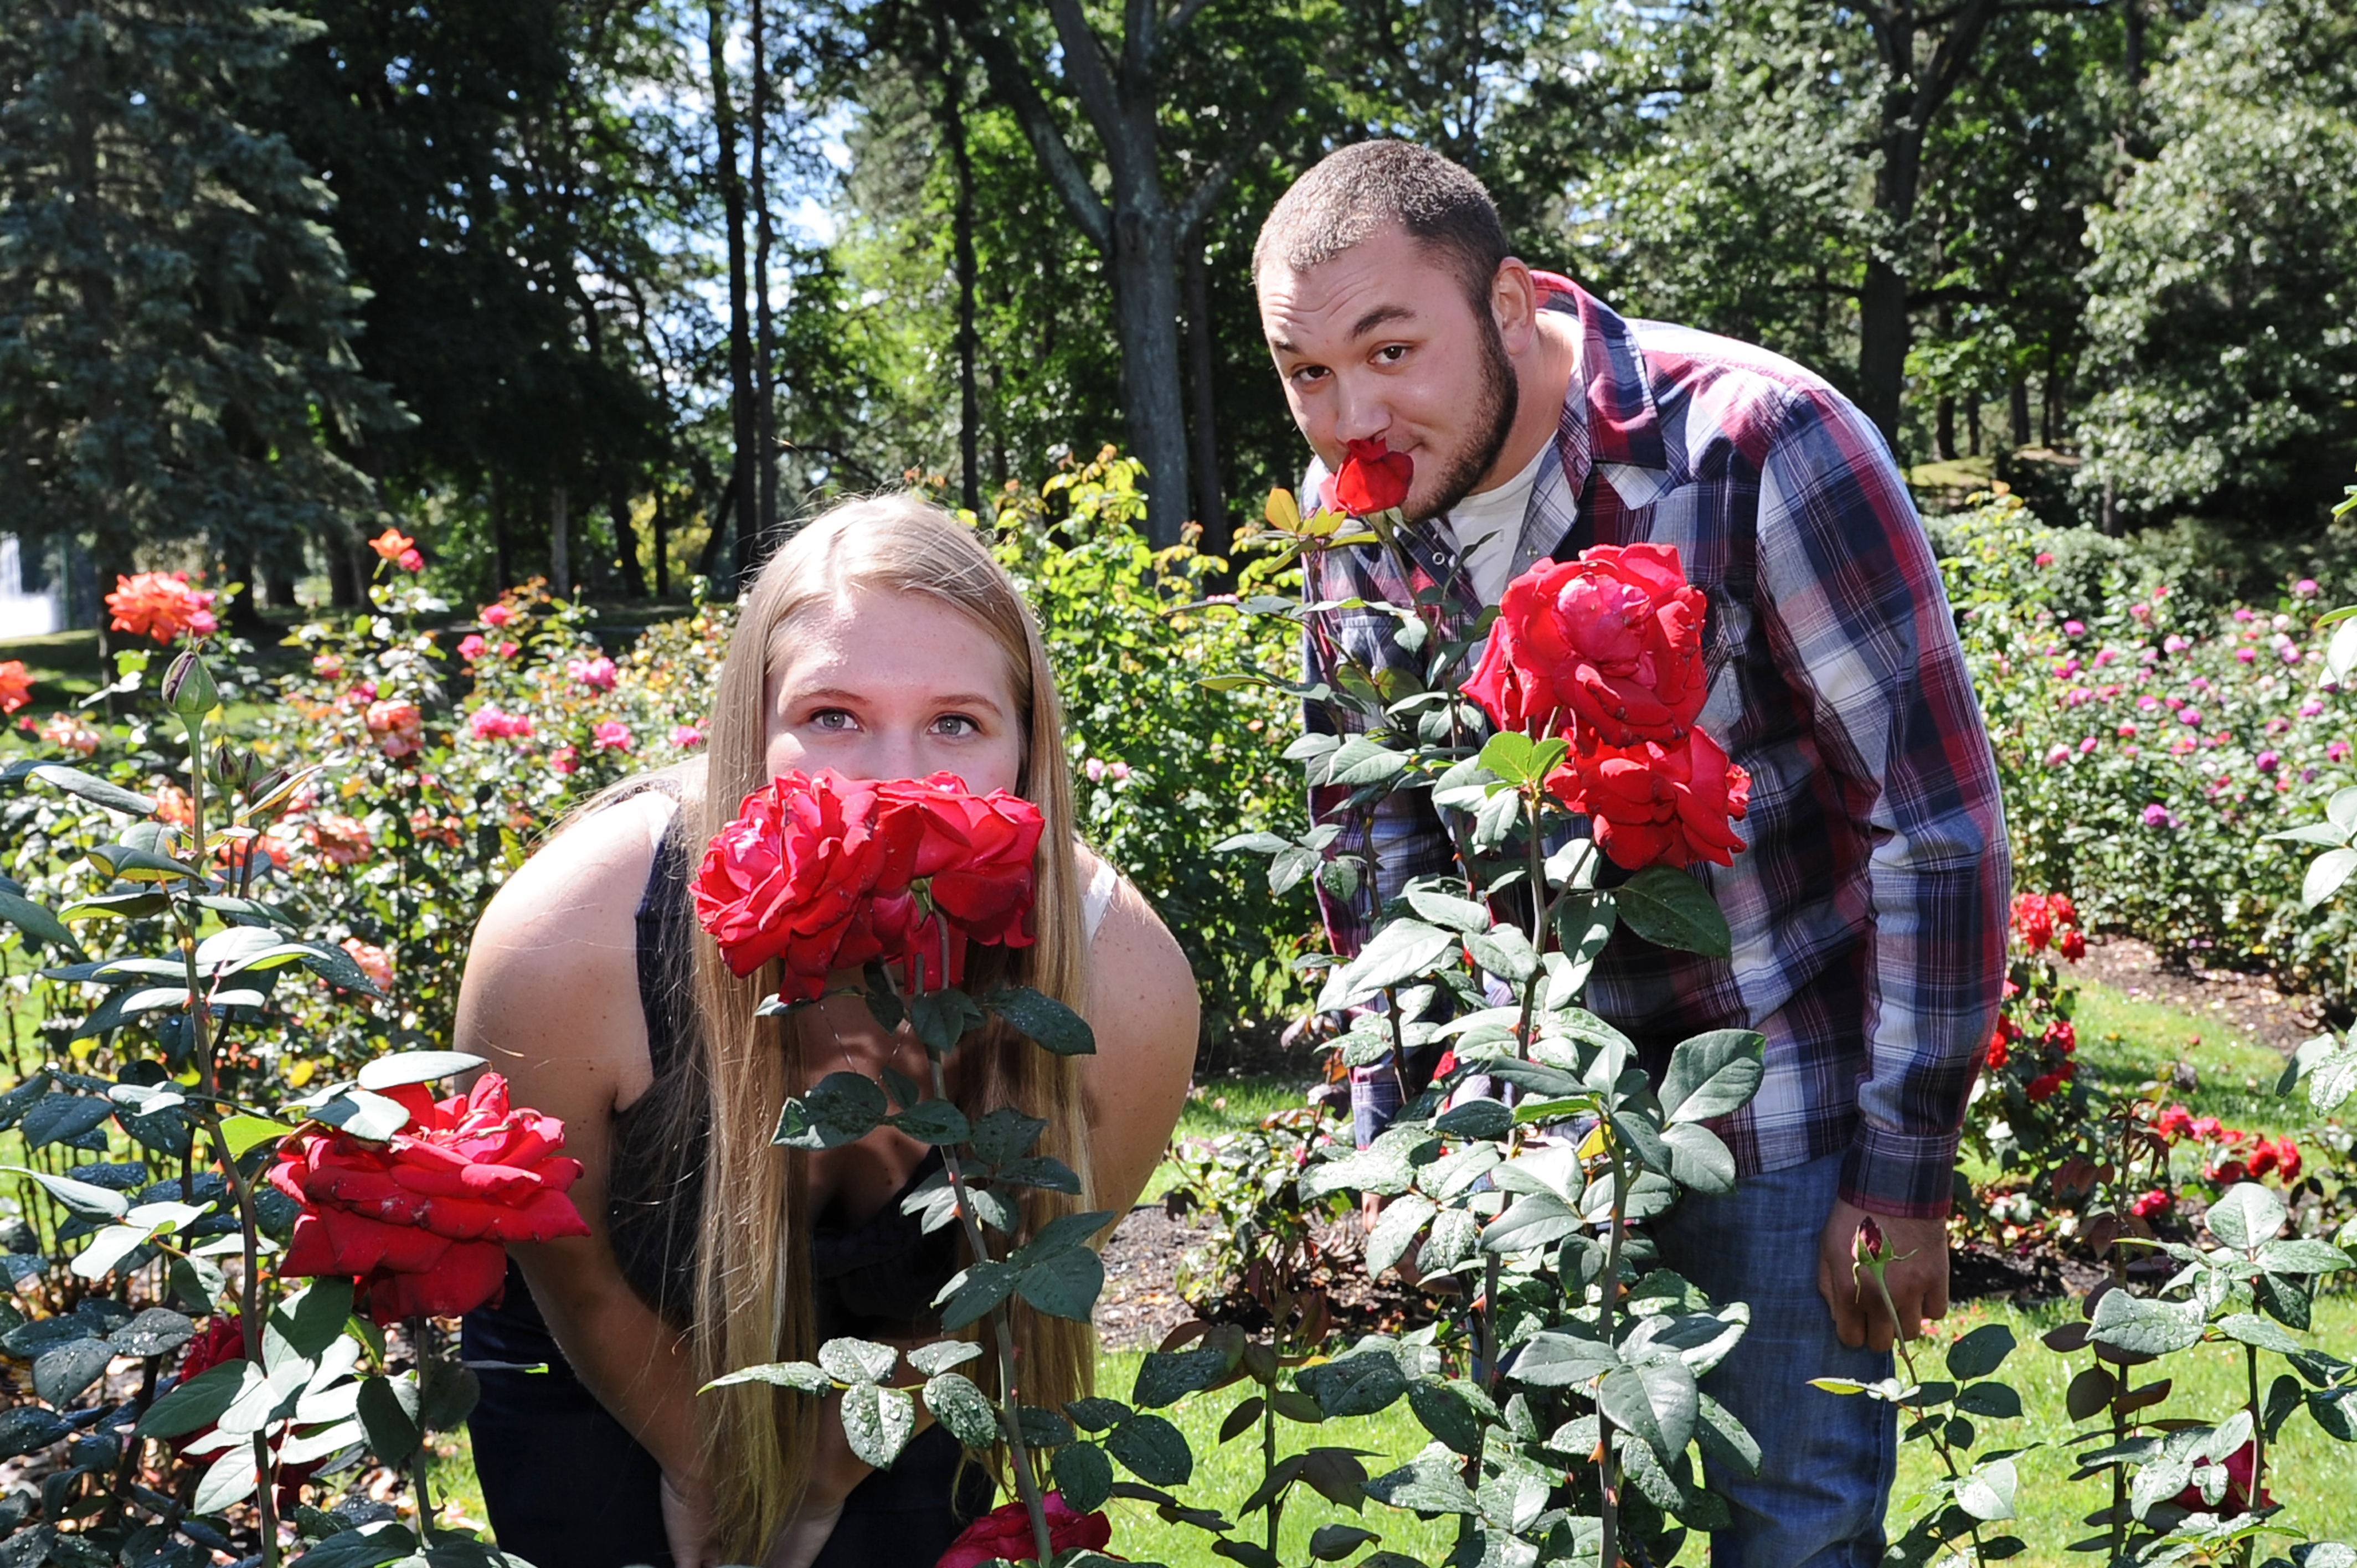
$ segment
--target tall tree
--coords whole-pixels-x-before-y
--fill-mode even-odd
[[[1175,542],[1190,507],[1189,458],[1180,341],[1181,245],[1195,239],[1244,161],[1255,156],[1298,89],[1284,73],[1286,56],[1264,57],[1276,77],[1259,105],[1225,110],[1227,144],[1204,166],[1174,177],[1165,155],[1164,114],[1168,111],[1175,53],[1208,1],[1185,0],[1166,12],[1159,0],[1125,0],[1119,36],[1102,37],[1078,0],[1046,0],[1045,29],[1027,8],[976,0],[942,0],[945,8],[985,68],[993,91],[1014,114],[1066,213],[1096,250],[1112,276],[1114,327],[1122,358],[1122,402],[1132,449],[1147,468],[1149,537],[1159,545]],[[1066,97],[1078,103],[1107,177],[1102,195],[1054,105]]]
[[[270,92],[287,50],[313,30],[287,16],[212,0],[24,0],[0,10],[0,525],[29,538],[87,538],[102,578],[131,568],[135,547],[156,539],[207,538],[221,558],[286,571],[308,536],[374,510],[368,477],[336,450],[400,419],[382,390],[358,373],[351,349],[361,295],[323,220],[331,199],[283,139],[253,125],[248,112]]]
[[[736,581],[745,582],[758,564],[761,539],[759,483],[756,467],[759,459],[758,405],[753,381],[753,354],[748,309],[746,183],[738,160],[738,123],[726,59],[731,22],[726,0],[706,0],[708,79],[716,143],[714,173],[722,196],[729,300],[728,372],[734,456],[732,472],[736,536]]]

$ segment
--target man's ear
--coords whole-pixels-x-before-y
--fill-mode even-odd
[[[1511,255],[1501,262],[1491,285],[1489,306],[1507,355],[1515,357],[1526,351],[1535,340],[1539,293],[1527,264]]]

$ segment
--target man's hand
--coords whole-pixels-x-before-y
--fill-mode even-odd
[[[1889,1258],[1884,1278],[1898,1316],[1897,1331],[1907,1339],[1920,1337],[1924,1320],[1943,1318],[1948,1307],[1949,1262],[1945,1220],[1876,1216],[1887,1241]],[[1895,1325],[1870,1281],[1860,1281],[1853,1271],[1856,1230],[1867,1211],[1837,1198],[1820,1241],[1819,1288],[1834,1316],[1837,1337],[1846,1347],[1867,1345],[1878,1352],[1892,1348]]]

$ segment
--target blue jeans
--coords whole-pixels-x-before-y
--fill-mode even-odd
[[[1829,1376],[1872,1381],[1891,1375],[1892,1356],[1841,1345],[1817,1284],[1817,1245],[1836,1196],[1842,1156],[1836,1153],[1806,1165],[1744,1179],[1724,1197],[1688,1193],[1675,1210],[1652,1225],[1663,1262],[1704,1289],[1715,1302],[1744,1301],[1751,1306],[1751,1327],[1724,1362],[1702,1380],[1703,1389],[1741,1421],[1761,1449],[1760,1472],[1752,1477],[1706,1466],[1706,1482],[1731,1505],[1732,1524],[1711,1537],[1712,1568],[1872,1568],[1884,1555],[1882,1520],[1896,1466],[1896,1408],[1863,1396],[1836,1396],[1809,1386],[1809,1379]]]

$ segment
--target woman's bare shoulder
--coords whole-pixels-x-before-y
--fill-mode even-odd
[[[499,1070],[538,1078],[558,1069],[630,1076],[645,1071],[645,1035],[637,986],[635,917],[661,841],[675,808],[665,796],[651,792],[610,804],[579,820],[544,845],[499,890],[479,922],[468,956],[457,1023],[463,1048],[486,1056]]]
[[[1160,1157],[1185,1097],[1195,1059],[1200,1026],[1200,993],[1183,950],[1141,893],[1125,879],[1118,881],[1102,923],[1089,945],[1089,1017],[1098,1049],[1087,1070],[1086,1086],[1099,1202],[1122,1205],[1133,1200]],[[1084,877],[1094,871],[1092,856],[1082,865]]]

